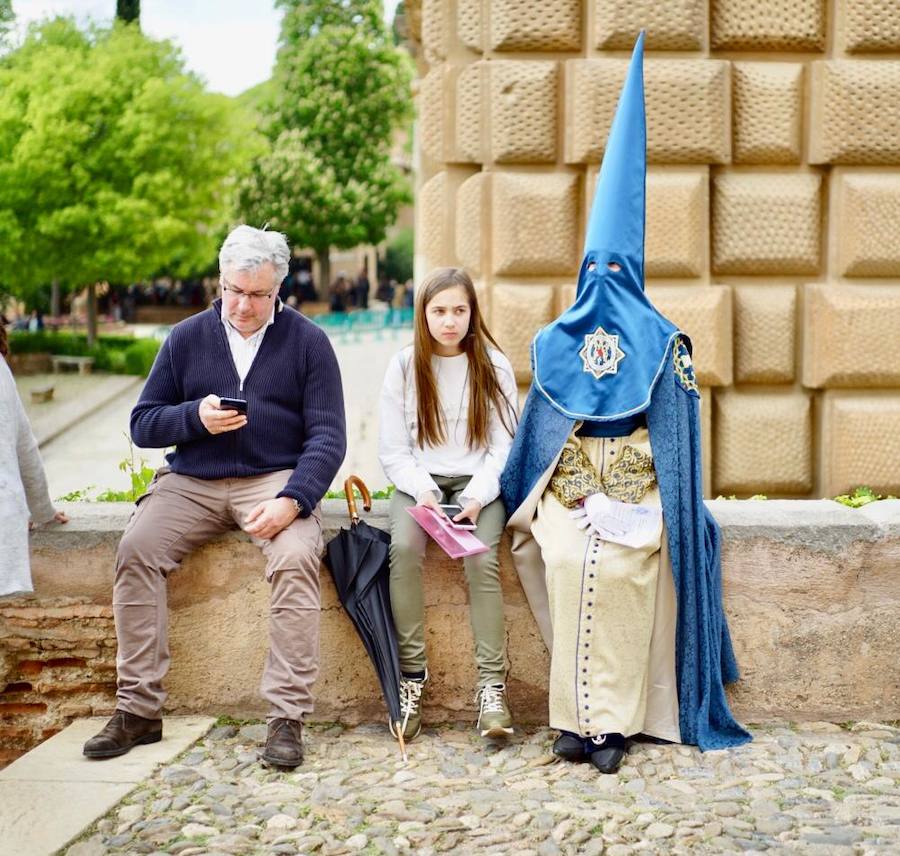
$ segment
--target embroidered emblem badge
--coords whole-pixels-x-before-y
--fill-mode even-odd
[[[626,355],[619,347],[619,336],[607,333],[602,327],[598,327],[593,334],[585,336],[585,343],[579,354],[583,361],[584,371],[590,373],[598,380],[608,374],[617,374],[618,364]]]

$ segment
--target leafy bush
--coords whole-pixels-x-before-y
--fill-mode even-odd
[[[140,372],[132,372],[126,365],[126,360],[127,350],[115,349],[101,345],[96,349],[95,368],[100,371],[106,371],[111,373],[124,374],[137,374]]]
[[[395,485],[390,484],[385,488],[369,492],[373,500],[378,499],[389,499],[396,490]],[[346,499],[346,493],[342,488],[341,490],[329,490],[325,495],[325,499]],[[362,498],[357,488],[354,488],[354,493],[357,499],[361,500]]]
[[[404,283],[413,276],[414,236],[413,228],[406,228],[399,231],[386,246],[384,260],[380,267],[381,271],[387,275],[389,279],[394,279],[399,283]]]
[[[153,339],[137,339],[132,336],[112,335],[100,337],[98,344],[88,348],[86,335],[67,332],[40,331],[36,332],[14,331],[9,334],[10,349],[13,354],[36,353],[46,353],[70,356],[89,356],[94,358],[95,370],[124,374],[135,374],[147,376],[160,346],[159,342]]]
[[[119,463],[119,470],[130,473],[131,489],[124,491],[117,491],[108,489],[97,496],[95,501],[102,502],[134,502],[145,493],[156,472],[155,468],[148,465],[145,459],[141,458],[137,464],[135,464],[132,448],[132,454],[130,459],[125,459]]]
[[[125,368],[123,373],[148,376],[160,347],[160,343],[153,339],[139,339],[128,347],[123,354]]]
[[[118,466],[121,471],[129,474],[132,489],[123,491],[107,489],[93,497],[90,493],[96,489],[93,485],[70,492],[57,498],[60,502],[134,502],[146,492],[156,472],[155,468],[151,467],[143,457],[135,462],[134,447],[130,437],[126,434],[129,444],[130,453],[128,458],[123,459]]]
[[[836,496],[833,500],[839,503],[852,508],[858,508],[873,502],[883,499],[894,499],[897,497],[891,496],[882,496],[876,493],[868,486],[859,486],[850,493]]]

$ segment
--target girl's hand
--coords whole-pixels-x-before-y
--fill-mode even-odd
[[[441,516],[445,516],[443,509],[441,509],[439,501],[431,491],[426,491],[418,498],[417,505],[429,508],[439,515]]]
[[[478,517],[482,508],[481,504],[479,502],[472,500],[462,507],[462,511],[451,519],[456,522],[465,518],[469,518],[472,522],[477,524]]]
[[[55,511],[54,516],[43,525],[46,526],[53,523],[62,524],[69,522],[69,517],[64,511]],[[36,526],[35,522],[29,519],[28,526],[29,531],[35,530]]]

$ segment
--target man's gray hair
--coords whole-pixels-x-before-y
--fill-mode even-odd
[[[288,274],[290,254],[286,236],[279,232],[259,229],[246,225],[240,225],[231,231],[223,243],[219,253],[219,268],[221,273],[227,270],[240,271],[254,271],[266,263],[273,264],[276,276],[276,284],[280,284]]]

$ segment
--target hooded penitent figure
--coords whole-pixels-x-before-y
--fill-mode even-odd
[[[644,241],[646,152],[641,33],[636,44],[607,145],[589,220],[575,304],[537,334],[532,344],[533,381],[501,483],[513,539],[513,555],[524,589],[551,654],[550,725],[572,737],[602,745],[605,734],[621,739],[639,733],[711,749],[735,746],[751,739],[729,711],[723,684],[738,679],[737,667],[722,606],[719,529],[702,500],[699,400],[687,336],[656,310],[644,293]],[[601,536],[607,497],[625,505],[616,505],[643,522],[629,547]]]

